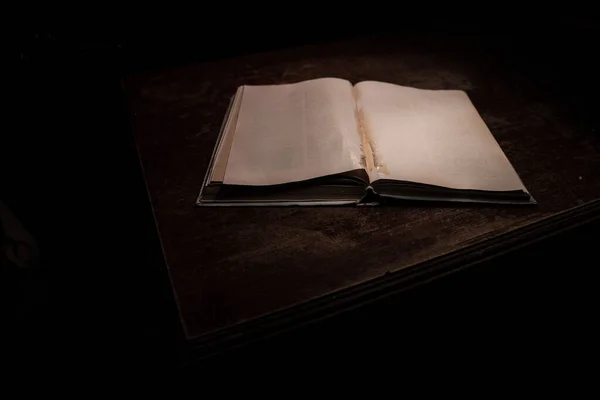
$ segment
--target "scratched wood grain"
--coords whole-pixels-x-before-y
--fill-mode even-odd
[[[135,133],[164,250],[186,333],[191,338],[353,285],[408,267],[543,219],[600,197],[600,141],[597,134],[576,120],[555,100],[545,97],[533,85],[495,59],[467,47],[473,45],[449,40],[426,40],[382,39],[378,41],[362,39],[345,42],[331,43],[150,72],[129,78],[126,83]],[[377,80],[423,88],[466,90],[527,187],[539,203],[537,207],[422,205],[373,208],[195,208],[194,203],[204,176],[229,99],[239,85],[287,83],[326,76],[345,78],[355,83],[364,80]]]

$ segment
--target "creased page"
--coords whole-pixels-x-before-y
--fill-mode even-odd
[[[323,78],[294,84],[261,86],[244,86],[239,115],[224,178],[225,184],[256,185],[271,185],[305,180],[362,168],[361,161],[361,140],[355,113],[355,104],[350,83],[344,80],[332,78]]]
[[[360,82],[355,88],[361,121],[373,148],[376,178],[408,181],[459,189],[472,189],[497,191],[526,190],[517,174],[466,94],[457,90],[425,90],[378,82]]]

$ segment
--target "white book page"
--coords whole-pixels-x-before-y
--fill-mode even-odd
[[[237,123],[223,181],[227,184],[254,185],[271,185],[299,181],[362,168],[361,140],[352,88],[348,81],[334,78],[323,78],[294,84],[259,86],[244,86]]]
[[[235,132],[235,128],[239,114],[243,88],[239,87],[233,100],[228,117],[223,128],[223,136],[221,139],[209,181],[215,181],[222,182],[224,178],[233,139]]]
[[[426,90],[370,81],[357,84],[355,90],[362,125],[369,139],[373,152],[375,168],[371,173],[372,179],[388,179],[408,181],[458,189],[471,189],[497,191],[525,190],[519,177],[466,94],[457,90]]]

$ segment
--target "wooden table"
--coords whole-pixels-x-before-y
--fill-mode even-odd
[[[326,316],[447,273],[597,217],[600,210],[600,137],[588,126],[574,118],[560,102],[544,94],[499,57],[479,50],[477,42],[451,39],[407,38],[370,38],[308,46],[282,51],[258,54],[145,73],[125,80],[136,138],[162,244],[185,335],[203,353]],[[377,80],[429,89],[463,89],[468,94],[539,205],[532,207],[483,206],[447,204],[411,204],[394,207],[253,208],[198,208],[194,206],[229,100],[239,85],[286,83],[327,76],[344,78],[353,82]]]

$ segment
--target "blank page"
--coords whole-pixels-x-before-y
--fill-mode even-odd
[[[219,145],[216,158],[211,173],[210,181],[222,182],[224,178],[233,139],[235,132],[235,128],[239,114],[243,88],[239,87],[233,100],[228,117],[223,128],[223,136]]]
[[[345,80],[330,78],[324,78],[292,84],[261,86],[244,86],[238,119],[223,181],[227,184],[256,185],[269,185],[300,181],[362,168],[361,159],[361,141],[351,83]]]
[[[409,181],[458,189],[472,189],[496,191],[525,190],[524,186],[505,155],[466,94],[456,90],[425,90],[378,82],[362,82],[356,85],[357,102],[363,126],[373,149],[375,168],[371,175],[376,179],[388,179]]]

